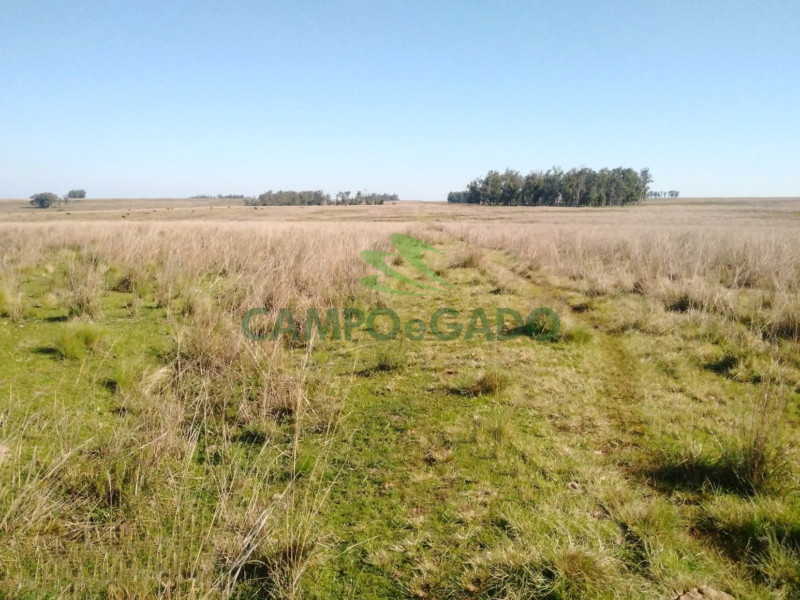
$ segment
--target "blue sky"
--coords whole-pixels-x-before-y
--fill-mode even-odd
[[[656,189],[679,189],[683,196],[800,195],[800,1],[518,1],[204,1],[153,2],[0,0],[0,197],[26,197],[36,192],[85,188],[92,197],[167,197],[211,193],[257,194],[270,189],[364,190],[395,193],[406,199],[438,200],[490,169],[545,170],[550,167],[650,167]]]

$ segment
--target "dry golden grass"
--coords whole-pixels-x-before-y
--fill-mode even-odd
[[[634,208],[620,212],[614,225],[604,222],[607,215],[595,209],[598,223],[587,222],[585,215],[577,214],[574,222],[563,224],[560,216],[532,223],[489,222],[447,224],[443,230],[475,246],[501,249],[523,259],[529,272],[546,274],[555,283],[591,295],[637,293],[660,299],[667,309],[682,312],[692,309],[709,312],[750,324],[759,334],[772,338],[798,339],[800,335],[800,221],[787,210],[795,203],[754,203],[734,207],[729,214],[725,208],[686,205],[673,208],[681,213],[677,216],[665,214],[663,206]]]
[[[206,221],[195,223],[158,221],[149,223],[65,222],[14,224],[0,223],[0,238],[4,251],[0,264],[6,281],[13,281],[14,269],[31,268],[58,255],[67,259],[69,300],[77,313],[92,312],[91,299],[102,291],[103,285],[109,289],[130,290],[146,281],[155,281],[157,298],[166,306],[198,301],[195,289],[199,283],[214,290],[213,307],[238,316],[247,308],[307,305],[325,306],[336,300],[355,295],[358,278],[367,270],[359,256],[361,249],[386,246],[387,235],[398,227],[387,224],[354,224],[346,226],[346,236],[340,224],[247,223],[220,221]]]

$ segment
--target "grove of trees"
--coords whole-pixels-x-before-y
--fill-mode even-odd
[[[56,194],[51,192],[44,192],[35,194],[30,197],[30,204],[35,207],[45,209],[57,204],[66,203],[73,199],[81,199],[86,198],[86,191],[82,189],[75,189],[70,191],[62,197],[60,197]]]
[[[598,171],[586,168],[565,171],[555,167],[545,172],[534,171],[524,176],[517,171],[509,169],[502,173],[494,170],[489,171],[485,177],[473,180],[464,191],[451,192],[448,196],[448,202],[469,204],[535,206],[614,206],[642,202],[647,195],[652,178],[648,168],[637,171],[631,168],[602,169]]]
[[[382,204],[388,201],[395,201],[399,199],[397,194],[386,194],[368,193],[359,191],[354,195],[349,191],[337,193],[334,198],[320,190],[312,191],[285,191],[281,190],[276,192],[270,190],[255,198],[245,198],[245,204],[251,206],[269,206],[288,205],[297,206],[320,205],[353,205]]]

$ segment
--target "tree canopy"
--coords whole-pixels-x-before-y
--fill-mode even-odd
[[[517,171],[508,169],[503,173],[493,170],[489,171],[485,177],[476,179],[469,183],[466,190],[449,193],[447,200],[452,203],[495,205],[543,206],[613,206],[642,202],[649,189],[648,185],[652,180],[648,168],[638,172],[631,168],[602,169],[598,171],[586,168],[564,171],[557,166],[545,172],[534,171],[524,176]]]
[[[36,193],[30,197],[30,204],[39,208],[47,208],[59,202],[60,200],[59,196],[51,192]]]
[[[275,191],[270,190],[255,198],[245,198],[245,204],[250,205],[268,206],[289,205],[351,205],[380,204],[389,201],[395,201],[399,199],[397,194],[382,194],[357,191],[355,195],[348,191],[337,193],[334,200],[327,194],[320,190],[312,191]]]

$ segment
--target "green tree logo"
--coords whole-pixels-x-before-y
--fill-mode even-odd
[[[387,265],[384,259],[388,256],[397,258],[398,254],[373,250],[366,250],[361,252],[361,257],[370,265],[388,277],[426,291],[422,292],[404,291],[386,286],[378,282],[378,275],[364,276],[360,282],[367,288],[382,292],[401,295],[424,296],[437,292],[445,291],[453,286],[440,277],[422,261],[422,253],[426,251],[442,254],[442,252],[414,237],[406,234],[395,233],[391,235],[390,239],[397,252],[410,264],[427,277],[446,287],[442,287],[419,282],[409,278]]]

